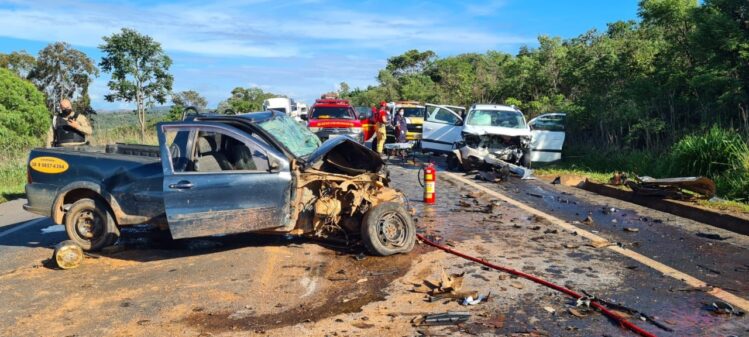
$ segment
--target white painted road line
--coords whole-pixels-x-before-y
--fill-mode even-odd
[[[478,189],[483,192],[487,193],[527,212],[545,219],[558,226],[569,231],[574,231],[579,235],[593,241],[607,240],[602,237],[575,226],[564,220],[536,209],[509,197],[501,193],[449,172],[444,172],[443,175],[454,180]],[[692,287],[707,287],[707,283],[685,273],[631,250],[625,249],[618,246],[609,246],[607,248],[619,254],[626,256],[652,268],[667,276],[683,282]],[[715,287],[706,292],[744,311],[749,311],[749,301],[719,288]]]
[[[34,225],[37,224],[42,221],[47,219],[49,218],[43,217],[42,218],[34,219],[20,225],[18,225],[8,230],[1,232],[0,233],[0,238],[13,233]]]

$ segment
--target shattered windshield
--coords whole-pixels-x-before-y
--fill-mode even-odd
[[[491,110],[472,110],[469,115],[466,122],[467,125],[478,126],[491,126],[511,128],[525,128],[525,122],[522,113],[515,111]]]
[[[257,125],[285,146],[291,153],[297,157],[303,157],[308,155],[317,149],[321,143],[318,137],[310,131],[304,126],[294,121],[286,115],[278,114],[276,116]]]

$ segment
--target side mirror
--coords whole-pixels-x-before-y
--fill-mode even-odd
[[[455,124],[455,126],[461,126],[463,125],[463,121],[462,119],[458,119]]]
[[[280,163],[279,163],[275,160],[271,158],[270,160],[269,158],[269,167],[271,172],[275,172],[279,170],[280,168]]]

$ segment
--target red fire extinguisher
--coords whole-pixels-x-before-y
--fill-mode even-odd
[[[428,163],[419,171],[420,175],[423,170],[423,184],[421,179],[419,179],[420,184],[424,187],[424,196],[423,201],[427,204],[434,204],[436,200],[436,169],[433,163]]]

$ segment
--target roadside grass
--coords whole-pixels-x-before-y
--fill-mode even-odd
[[[699,205],[713,209],[728,211],[743,213],[749,214],[749,204],[742,202],[727,200],[699,200],[698,203]]]
[[[607,183],[614,173],[615,172],[602,172],[570,167],[557,166],[551,165],[537,165],[533,169],[535,175],[542,176],[548,176],[552,177],[555,176],[570,175],[583,177],[587,178],[591,181],[598,183]]]
[[[17,155],[13,156],[7,153],[2,155],[5,158],[9,158],[0,165],[0,203],[15,199],[24,197],[24,188],[26,181],[26,171],[25,158],[19,158]]]
[[[120,126],[112,128],[100,128],[95,130],[89,141],[92,146],[100,146],[108,144],[119,143],[158,145],[158,139],[154,126],[148,126],[146,132],[144,140],[141,141],[140,132],[139,128],[136,126]]]

